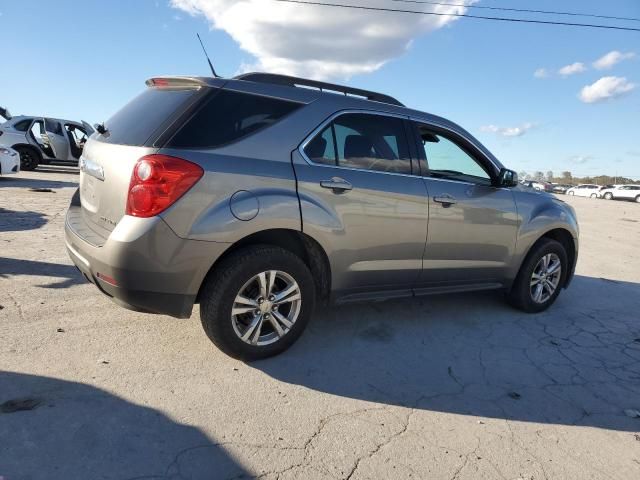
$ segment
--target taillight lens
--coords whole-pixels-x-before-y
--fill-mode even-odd
[[[170,156],[158,154],[146,155],[138,160],[133,170],[128,193],[126,214],[139,217],[152,217],[162,212],[174,203],[196,183],[205,174],[200,166],[186,160]]]

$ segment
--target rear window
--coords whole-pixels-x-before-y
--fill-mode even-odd
[[[302,104],[295,102],[252,94],[243,93],[227,90],[221,90],[214,95],[194,116],[190,118],[169,142],[169,146],[180,148],[209,148],[218,147],[238,140],[257,131],[272,125],[285,116],[299,108]]]
[[[107,143],[140,146],[147,144],[153,134],[179,109],[193,96],[197,93],[198,89],[168,89],[148,88],[127,104],[104,124],[108,130],[107,134],[99,136],[100,141]]]

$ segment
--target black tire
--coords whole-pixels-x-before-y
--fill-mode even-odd
[[[19,153],[20,157],[21,170],[25,170],[30,171],[35,170],[41,162],[41,157],[39,153],[34,148],[30,147],[23,146],[19,146],[14,149]]]
[[[608,200],[612,200],[613,198],[613,197],[612,193],[608,192],[604,194],[604,199]]]
[[[573,196],[576,194],[573,192],[568,192],[568,195]]]
[[[638,195],[637,197],[636,195],[635,202],[640,203],[640,195]]]
[[[551,239],[543,239],[536,244],[525,259],[507,297],[510,304],[514,307],[529,313],[537,313],[545,310],[554,303],[562,288],[566,281],[568,270],[568,257],[564,247],[561,243]],[[551,296],[544,303],[539,303],[533,300],[532,296],[530,283],[534,269],[542,257],[552,252],[557,255],[561,263],[561,272],[559,284]]]
[[[300,337],[309,321],[315,305],[315,287],[313,277],[304,262],[296,255],[282,248],[268,245],[257,245],[244,248],[233,253],[222,261],[208,276],[203,285],[200,297],[200,314],[203,327],[210,340],[221,350],[232,357],[244,360],[255,360],[276,355],[286,350]],[[231,311],[236,297],[245,284],[256,275],[269,270],[279,270],[291,276],[299,286],[301,294],[301,306],[297,319],[289,331],[273,344],[259,346],[248,344],[240,338],[234,329],[231,315]]]

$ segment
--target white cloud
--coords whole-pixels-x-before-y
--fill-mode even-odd
[[[576,74],[581,73],[587,70],[584,64],[580,62],[576,62],[572,64],[563,67],[558,70],[558,74],[564,77]]]
[[[511,127],[501,127],[494,125],[490,125],[482,126],[481,130],[485,132],[489,132],[506,137],[519,137],[523,135],[536,126],[534,123],[528,122],[519,126]]]
[[[535,70],[534,75],[535,78],[546,78],[549,76],[549,72],[544,68],[537,68],[539,69]]]
[[[575,155],[569,158],[569,159],[572,163],[579,164],[581,165],[586,163],[594,158],[592,155]]]
[[[601,78],[594,83],[583,87],[578,96],[581,101],[585,103],[595,103],[616,98],[628,93],[632,91],[637,86],[630,82],[624,77],[607,76]]]
[[[212,27],[227,32],[242,48],[256,58],[255,64],[244,66],[245,70],[253,69],[322,79],[333,78],[347,78],[354,75],[372,72],[380,68],[387,62],[402,55],[416,37],[453,23],[457,17],[416,15],[333,8],[314,5],[303,5],[260,0],[171,0],[171,6],[194,16],[203,15]],[[428,5],[424,10],[442,13],[465,13],[466,7],[462,6]],[[384,0],[353,0],[348,3],[372,6],[389,6]],[[468,5],[478,0],[462,0],[457,3]]]
[[[593,67],[599,70],[603,70],[612,68],[616,64],[624,60],[630,59],[635,57],[635,52],[629,52],[623,53],[614,50],[608,53],[597,60],[593,63]]]

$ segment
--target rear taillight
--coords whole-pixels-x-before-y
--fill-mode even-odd
[[[203,175],[203,169],[199,166],[186,160],[170,156],[158,154],[152,154],[140,158],[134,167],[129,187],[126,209],[128,215],[140,217],[150,217],[158,214],[165,210],[174,203],[198,181]]]

